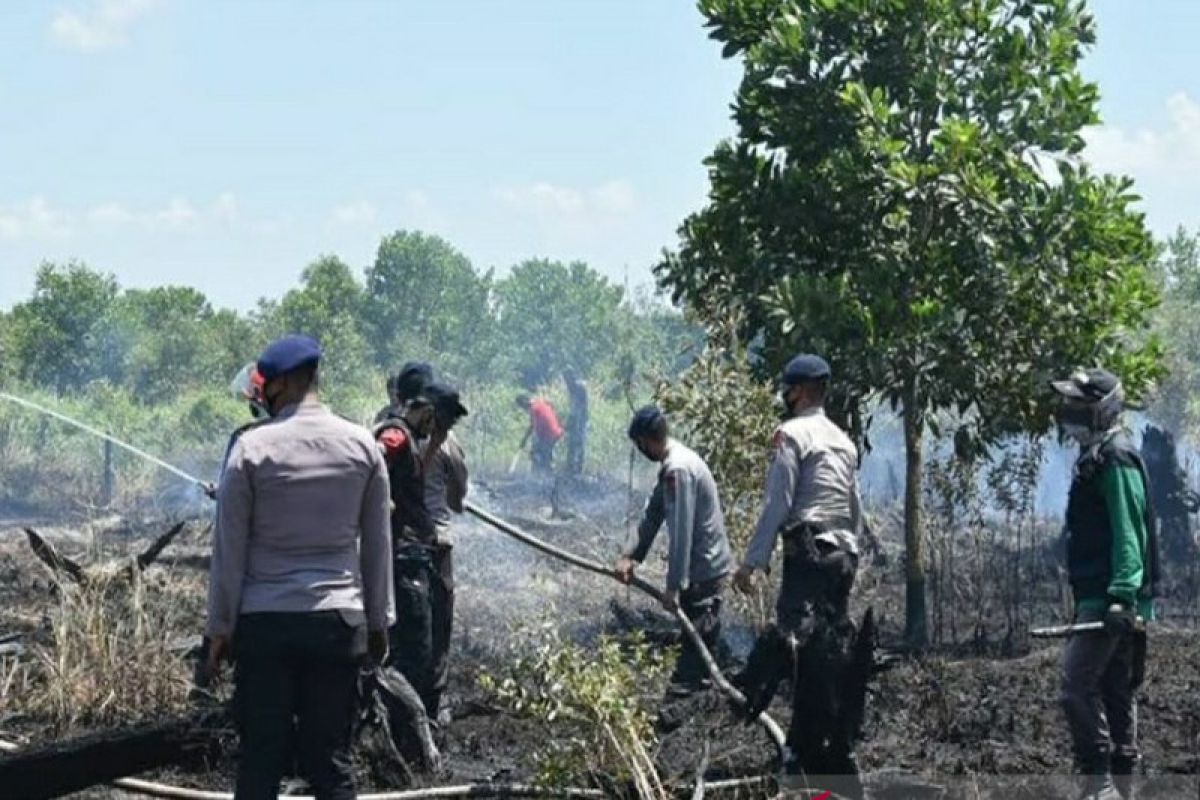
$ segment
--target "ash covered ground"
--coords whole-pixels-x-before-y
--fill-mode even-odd
[[[1066,797],[1070,759],[1064,724],[1056,704],[1060,643],[1009,643],[1002,658],[994,648],[933,652],[920,659],[901,659],[877,676],[871,690],[860,762],[877,797]],[[603,578],[572,569],[528,549],[472,519],[463,518],[457,531],[456,564],[457,596],[456,635],[450,703],[454,718],[445,742],[446,770],[429,784],[530,779],[532,753],[553,732],[501,710],[477,685],[480,672],[500,672],[513,654],[514,633],[531,625],[550,624],[577,643],[644,625],[653,641],[669,645],[674,626],[650,601]],[[68,555],[88,564],[110,562],[139,552],[147,541],[168,527],[168,520],[95,519],[75,522],[20,519],[0,521],[0,635],[19,633],[29,650],[50,641],[46,611],[56,602],[52,579],[31,553],[20,528],[33,524]],[[1150,783],[1144,797],[1197,797],[1200,768],[1200,660],[1195,630],[1159,625],[1152,631],[1148,678],[1141,695],[1142,742]],[[624,485],[588,481],[561,488],[552,504],[550,486],[529,480],[504,480],[476,484],[473,500],[548,541],[607,563],[612,560],[630,522],[630,497]],[[663,706],[658,761],[666,777],[687,783],[693,776],[707,740],[710,776],[754,775],[773,770],[773,749],[759,728],[734,721],[719,695],[707,693]],[[202,626],[207,520],[200,515],[146,575],[146,582],[175,604],[179,636],[199,632]],[[896,641],[903,608],[903,571],[898,558],[881,565],[869,565],[856,593],[858,613],[869,603],[883,619],[883,645]],[[172,769],[145,777],[192,787],[230,789],[234,765],[232,740],[222,758],[187,769]],[[13,711],[11,702],[0,708],[0,737],[35,743],[46,738],[45,720]],[[748,649],[754,636],[745,611],[727,607],[725,657],[731,668]],[[361,788],[390,788],[366,762]],[[770,711],[785,726],[789,704],[781,696]],[[886,545],[897,550],[899,532],[880,527]],[[116,790],[93,789],[80,797],[126,797]],[[657,553],[644,571],[650,577],[662,577]],[[663,686],[647,685],[646,697],[659,704]]]

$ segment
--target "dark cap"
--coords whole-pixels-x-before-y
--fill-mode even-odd
[[[1050,385],[1057,393],[1068,399],[1083,402],[1097,402],[1109,396],[1112,392],[1120,387],[1120,381],[1116,376],[1106,370],[1098,368],[1077,371],[1065,380],[1050,381]]]
[[[411,400],[421,394],[427,384],[433,381],[433,370],[431,365],[426,362],[411,361],[404,364],[393,379],[392,390],[401,401]]]
[[[452,424],[460,418],[468,415],[468,410],[461,402],[459,392],[448,384],[437,382],[431,382],[424,387],[422,394],[433,406],[437,417],[445,423]]]
[[[796,356],[788,362],[782,373],[781,380],[784,385],[792,385],[813,381],[828,380],[831,376],[831,370],[829,364],[820,356],[813,354],[802,354]]]
[[[257,368],[265,382],[303,367],[317,365],[322,355],[322,349],[318,342],[309,336],[292,334],[276,340],[266,347],[257,361]]]
[[[636,410],[628,429],[628,435],[630,439],[634,440],[644,437],[656,437],[665,432],[666,424],[666,418],[662,411],[655,405],[648,405]]]

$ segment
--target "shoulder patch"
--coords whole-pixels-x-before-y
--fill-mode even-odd
[[[385,456],[390,458],[407,448],[410,444],[410,440],[404,431],[399,428],[393,427],[385,430],[379,435],[378,440],[383,449]]]
[[[664,474],[663,479],[664,484],[669,488],[674,489],[676,482],[676,476],[674,472],[668,472]]]

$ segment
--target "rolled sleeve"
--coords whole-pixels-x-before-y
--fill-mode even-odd
[[[389,485],[386,467],[381,453],[375,448],[370,448],[372,459],[371,473],[365,488],[360,516],[361,541],[360,546],[360,568],[363,585],[363,603],[369,629],[375,631],[385,630],[395,622],[392,551],[389,512]]]
[[[747,549],[744,566],[768,571],[772,552],[779,532],[791,512],[799,466],[795,450],[782,440],[776,447],[768,474],[766,491],[765,504],[757,523],[754,534]]]
[[[247,550],[253,511],[253,492],[250,473],[251,469],[241,440],[234,443],[221,476],[217,500],[217,511],[209,578],[207,635],[229,637],[234,633],[240,608],[242,588],[245,576]]]

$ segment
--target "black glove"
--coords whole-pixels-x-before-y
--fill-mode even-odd
[[[1104,619],[1105,631],[1114,636],[1122,636],[1134,633],[1136,629],[1137,619],[1134,609],[1122,603],[1114,602],[1109,606]]]
[[[368,631],[367,642],[367,646],[368,656],[371,666],[380,666],[386,661],[389,651],[387,632],[385,629],[380,631]]]

